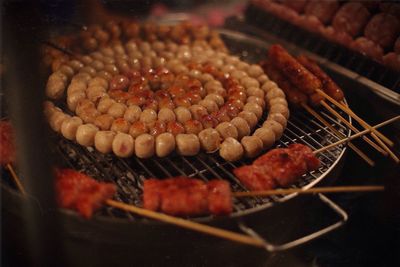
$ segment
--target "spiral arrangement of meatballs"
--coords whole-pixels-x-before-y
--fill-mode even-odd
[[[220,156],[228,161],[236,161],[244,156],[254,157],[272,146],[281,136],[286,126],[289,111],[284,92],[267,76],[259,65],[246,63],[234,55],[230,55],[219,35],[205,26],[195,27],[186,23],[171,26],[147,24],[142,25],[135,22],[92,27],[92,32],[86,32],[70,38],[68,44],[75,54],[71,56],[54,53],[47,54],[53,72],[48,78],[46,93],[49,99],[45,104],[45,113],[52,129],[68,139],[87,147],[92,146],[102,153],[113,153],[119,157],[131,157],[148,158],[153,156],[164,157],[175,151],[183,156],[194,156],[202,150],[209,154],[219,151]],[[268,116],[259,129],[255,128],[267,108]],[[56,106],[62,102],[65,110]],[[80,40],[83,47],[76,48]]]

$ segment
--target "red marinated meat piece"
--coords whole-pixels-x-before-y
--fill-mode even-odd
[[[60,207],[65,208],[73,209],[79,212],[84,218],[90,218],[94,212],[102,206],[106,200],[112,197],[116,191],[115,184],[99,182],[84,174],[71,169],[59,169],[55,171],[56,177],[56,189],[58,202]]]
[[[290,8],[291,9],[299,13],[301,13],[303,12],[306,5],[308,1],[309,0],[294,0],[296,1],[290,0],[281,0],[280,3],[281,1],[283,5]]]
[[[393,52],[391,52],[383,56],[383,61],[384,65],[398,72],[400,72],[400,54],[397,54]]]
[[[400,35],[396,40],[395,44],[394,45],[394,52],[398,54],[400,54]]]
[[[246,165],[235,169],[233,171],[235,175],[241,182],[244,186],[250,190],[256,191],[265,190],[269,190],[275,188],[277,184],[273,178],[266,173],[264,169],[257,166],[250,165]]]
[[[317,0],[310,0],[307,4],[305,8],[305,14],[310,16],[314,16],[320,20],[318,21],[320,21],[325,24],[329,23],[332,19],[335,13],[339,7],[339,4],[337,0],[327,0],[323,1]],[[298,2],[296,1],[291,1],[294,2]]]
[[[0,121],[0,163],[1,165],[12,164],[14,163],[16,159],[16,155],[14,141],[14,135],[12,126],[10,122],[3,120],[5,121]]]
[[[270,151],[266,154],[260,157],[253,162],[253,165],[263,168],[265,172],[275,179],[276,182],[281,186],[287,186],[295,182],[297,178],[301,176],[307,172],[307,165],[304,158],[299,158],[297,154],[293,154],[290,149],[282,148],[274,149]]]
[[[301,159],[301,158],[305,159],[307,166],[308,171],[317,170],[320,166],[320,161],[315,155],[310,147],[300,144],[292,144],[288,146],[288,149],[295,154]]]
[[[359,32],[360,33],[368,21],[369,17],[370,17],[370,13],[366,7],[360,3],[356,2],[350,2],[343,5],[336,14],[333,19],[332,24],[336,31],[345,32],[352,36],[356,36]]]
[[[143,207],[150,210],[157,211],[161,211],[168,214],[176,216],[190,216],[201,215],[209,213],[217,215],[229,214],[232,210],[231,197],[231,193],[229,183],[225,181],[213,180],[206,184],[201,180],[184,177],[176,177],[162,180],[152,179],[145,180],[143,191]]]
[[[207,183],[208,195],[208,208],[210,213],[218,215],[226,214],[230,214],[232,211],[232,198],[230,186],[227,181],[219,180],[212,180]]]
[[[354,50],[371,58],[379,62],[381,62],[384,51],[383,50],[381,46],[368,39],[364,37],[359,37],[354,41],[352,42],[350,47]]]
[[[310,148],[301,144],[294,144],[286,148],[282,148],[274,149],[268,152],[254,161],[252,165],[243,166],[235,169],[233,172],[244,185],[251,190],[267,190],[275,188],[276,185],[283,186],[288,186],[296,181],[300,177],[308,171],[316,170],[320,165],[320,161],[315,156]]]
[[[393,15],[385,13],[379,13],[372,18],[368,23],[365,28],[364,33],[365,37],[379,45],[383,48],[387,48],[392,47],[396,39],[400,33],[400,20]]]

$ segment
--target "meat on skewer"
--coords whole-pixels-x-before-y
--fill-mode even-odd
[[[323,88],[320,80],[302,65],[281,46],[277,44],[271,46],[268,52],[268,58],[271,63],[275,65],[276,68],[280,69],[283,74],[295,85],[305,94],[312,94],[318,89]]]
[[[212,180],[207,183],[197,179],[193,179],[185,177],[176,177],[162,180],[154,179],[144,180],[143,199],[143,204],[144,208],[155,211],[161,211],[168,214],[178,216],[189,216],[209,214],[220,215],[225,215],[231,213],[232,209],[231,190],[228,182],[220,180]]]
[[[75,210],[85,218],[90,218],[94,212],[102,206],[107,199],[111,198],[116,192],[116,186],[110,183],[99,182],[84,174],[71,169],[57,169],[55,173],[56,175],[56,188],[59,206],[63,208],[67,208]]]
[[[300,63],[320,80],[322,84],[322,88],[327,94],[333,98],[338,101],[342,101],[344,97],[343,91],[341,89],[325,72],[321,69],[315,61],[311,59],[304,55],[300,55],[296,58]]]
[[[279,186],[287,186],[293,183],[304,174],[309,171],[315,170],[319,167],[320,163],[319,159],[315,156],[310,148],[301,144],[293,144],[286,148],[279,148],[271,150],[254,161],[252,165],[247,165],[234,169],[234,173],[243,184],[251,190],[269,190]]]

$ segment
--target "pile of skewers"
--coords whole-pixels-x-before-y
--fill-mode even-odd
[[[360,124],[363,128],[371,130],[371,136],[376,142],[365,136],[362,137],[365,141],[380,153],[385,156],[389,155],[398,164],[400,160],[389,147],[392,147],[394,143],[388,138],[370,125],[357,115],[348,107],[344,101],[344,95],[341,89],[318,65],[315,61],[304,55],[300,55],[295,58],[289,52],[279,45],[272,45],[269,49],[268,54],[268,58],[260,63],[264,70],[271,80],[275,81],[281,89],[285,92],[286,96],[292,107],[299,108],[303,108],[314,116],[340,138],[345,136],[333,127],[318,113],[310,106],[317,107],[322,106],[353,131],[357,133],[361,132],[334,109],[330,104],[332,104],[347,114]],[[352,149],[370,165],[374,166],[374,161],[370,159],[367,155],[354,145],[349,142],[349,147]]]

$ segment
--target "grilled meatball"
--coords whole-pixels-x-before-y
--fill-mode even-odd
[[[273,120],[279,123],[280,123],[283,128],[286,128],[287,124],[287,119],[282,114],[278,113],[271,113],[273,114],[268,114],[268,116],[267,120]]]
[[[113,104],[117,102],[116,101],[112,99],[107,96],[101,98],[97,106],[97,110],[102,113],[106,113]]]
[[[243,107],[243,111],[248,111],[254,113],[257,117],[257,119],[260,119],[263,113],[263,110],[261,106],[255,103],[248,103]]]
[[[193,134],[178,134],[176,137],[176,148],[178,153],[184,156],[192,156],[197,155],[200,149],[200,143],[198,138],[197,135]]]
[[[64,121],[70,118],[70,116],[66,114],[61,111],[56,110],[50,115],[49,122],[50,126],[54,131],[59,132],[60,132],[62,124]]]
[[[115,118],[108,114],[103,114],[101,115],[96,117],[94,121],[93,120],[93,124],[99,128],[99,129],[104,130],[108,130],[110,129],[112,124],[113,124],[114,119]]]
[[[130,123],[124,119],[122,118],[118,118],[114,120],[111,126],[111,130],[117,132],[128,133],[128,132],[130,128]]]
[[[135,138],[145,133],[148,133],[149,130],[147,126],[144,122],[139,121],[135,121],[131,126],[129,130],[129,134],[134,138]]]
[[[215,94],[209,94],[203,99],[206,100],[210,100],[215,102],[218,106],[222,106],[224,103],[224,99],[221,95]]]
[[[289,111],[288,107],[281,104],[271,105],[269,112],[271,114],[275,113],[279,113],[282,114],[287,120],[289,117]]]
[[[205,129],[198,134],[199,139],[201,147],[204,151],[208,153],[212,153],[219,149],[220,145],[221,139],[220,135],[217,130],[209,128],[210,129]]]
[[[89,147],[94,145],[94,137],[97,132],[98,132],[98,128],[94,125],[89,123],[88,124],[84,124],[79,126],[76,133],[76,139],[79,144],[83,146]]]
[[[162,133],[156,137],[156,148],[155,146],[156,155],[159,157],[164,157],[170,154],[175,148],[175,139],[173,134],[169,133]]]
[[[112,150],[113,141],[116,134],[115,132],[111,131],[98,131],[95,135],[94,142],[95,148],[100,152],[106,154],[106,153],[110,153]]]
[[[263,128],[265,127],[269,128],[274,132],[276,140],[277,140],[282,136],[284,129],[281,124],[274,120],[266,120],[263,124]]]
[[[66,83],[66,75],[60,72],[56,72],[49,76],[49,78],[46,87],[46,95],[50,98],[55,99],[59,99],[63,94],[67,84]]]
[[[124,119],[129,122],[132,123],[139,120],[142,111],[140,107],[136,105],[130,105],[126,110],[124,114]]]
[[[152,109],[144,109],[140,116],[140,121],[145,123],[148,124],[154,123],[157,119],[157,112]]]
[[[184,124],[184,123],[192,118],[191,112],[187,108],[183,107],[177,107],[174,111],[176,115],[176,118],[178,122]]]
[[[229,161],[236,161],[240,159],[243,155],[244,151],[242,145],[235,139],[231,137],[227,137],[221,145],[220,150],[220,156],[226,160]]]
[[[176,119],[176,117],[175,112],[168,108],[161,108],[158,113],[158,120],[165,122],[175,121]]]
[[[237,139],[239,135],[238,130],[232,123],[228,122],[221,122],[216,128],[216,129],[219,133],[223,139],[225,139],[229,137],[231,137],[235,139]]]
[[[246,120],[251,129],[252,129],[256,126],[258,122],[258,118],[257,117],[253,112],[247,111],[243,111],[239,113],[238,116]]]
[[[118,118],[123,117],[124,113],[125,113],[126,107],[124,104],[120,103],[113,103],[109,108],[107,112],[107,113],[115,118]]]
[[[248,136],[249,135],[251,130],[249,125],[247,121],[243,118],[241,117],[237,117],[233,119],[232,119],[230,123],[235,126],[238,132],[238,140],[241,140],[244,136]]]
[[[63,121],[61,125],[61,132],[64,137],[70,140],[75,140],[78,127],[83,124],[82,120],[79,117],[75,116],[74,117],[68,118]]]
[[[272,130],[268,128],[263,127],[256,130],[253,135],[258,137],[262,140],[264,149],[270,148],[274,143],[276,139],[275,140],[275,135],[273,131]]]
[[[142,158],[148,158],[154,155],[155,146],[154,142],[154,138],[152,135],[148,134],[143,134],[139,136],[138,136],[135,141],[135,153],[137,157]]]
[[[254,135],[252,136],[246,136],[242,138],[241,143],[243,147],[245,156],[248,157],[252,158],[260,154],[263,148],[263,143],[261,139],[258,136]]]
[[[120,132],[118,133],[117,133],[113,140],[112,145],[112,149],[115,155],[119,157],[125,158],[130,156],[133,154],[134,150],[135,144],[134,140],[131,135],[124,133]]]

